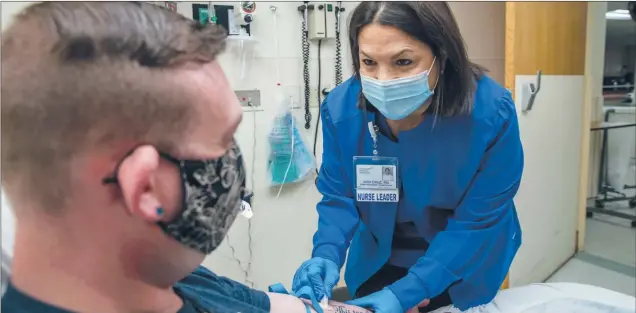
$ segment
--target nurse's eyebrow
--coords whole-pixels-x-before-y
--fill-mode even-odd
[[[414,50],[410,48],[404,48],[400,50],[397,53],[393,54],[391,58],[395,58],[400,56],[406,52],[413,52]],[[360,49],[359,52],[359,53],[365,57],[370,58],[371,58],[369,55]]]
[[[400,56],[406,52],[412,52],[414,51],[410,48],[403,48],[403,49],[393,55],[394,58]]]
[[[359,48],[359,53],[363,55],[365,57],[369,57],[369,55],[360,49]]]

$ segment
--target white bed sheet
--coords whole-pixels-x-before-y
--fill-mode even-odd
[[[467,313],[636,313],[636,298],[631,296],[594,286],[574,283],[542,283],[502,290],[491,303],[465,311]],[[462,312],[452,307],[447,307],[436,310],[432,313],[457,313]]]

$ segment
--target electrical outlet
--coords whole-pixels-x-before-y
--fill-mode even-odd
[[[235,93],[241,105],[241,106],[251,108],[256,108],[261,106],[261,99],[260,90],[256,89],[251,90],[235,90]]]

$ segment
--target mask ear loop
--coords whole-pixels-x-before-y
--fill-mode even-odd
[[[437,103],[432,103],[430,104],[434,105],[433,112],[433,122],[431,128],[433,130],[435,126],[437,121],[440,104],[441,103],[438,98],[437,100],[433,101]],[[443,75],[443,63],[440,64],[434,87],[431,90],[432,95],[435,95],[435,91],[438,86],[440,77]],[[429,70],[429,75],[436,61],[436,56],[435,56],[432,64]]]
[[[437,76],[435,84],[432,89],[431,91],[433,95],[435,92],[435,88],[436,90],[439,80],[439,79],[442,73],[440,67],[440,70]],[[428,74],[429,76],[431,72],[434,65],[436,61],[436,56],[434,56],[434,59],[429,69],[428,70]]]
[[[137,147],[135,147],[126,153],[116,165],[114,171],[112,172],[114,173],[109,176],[102,178],[102,184],[105,185],[114,184],[118,184],[118,172],[124,160],[130,156],[134,151]]]
[[[111,175],[106,177],[102,178],[102,185],[114,184],[118,184],[118,172],[124,160],[130,156],[134,152],[137,147],[135,147],[125,154],[115,167],[115,169]],[[158,154],[163,158],[180,167],[180,161],[174,157],[164,152],[158,151]]]
[[[102,185],[108,185],[113,184],[118,185],[118,172],[124,160],[130,156],[134,152],[137,147],[135,147],[125,154],[123,158],[118,162],[112,175],[102,178]],[[176,165],[179,167],[181,174],[181,161],[170,155],[164,152],[158,151],[159,155],[163,158]],[[181,183],[182,199],[182,205],[185,209],[185,200],[186,196],[185,193],[186,191],[185,184]],[[158,216],[162,216],[164,212],[163,208],[159,207],[156,212]],[[166,225],[160,221],[157,223],[163,227]],[[182,181],[185,178],[181,177]]]

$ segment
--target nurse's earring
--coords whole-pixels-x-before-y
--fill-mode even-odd
[[[159,207],[156,210],[156,214],[159,219],[163,217],[164,212],[163,208]]]

